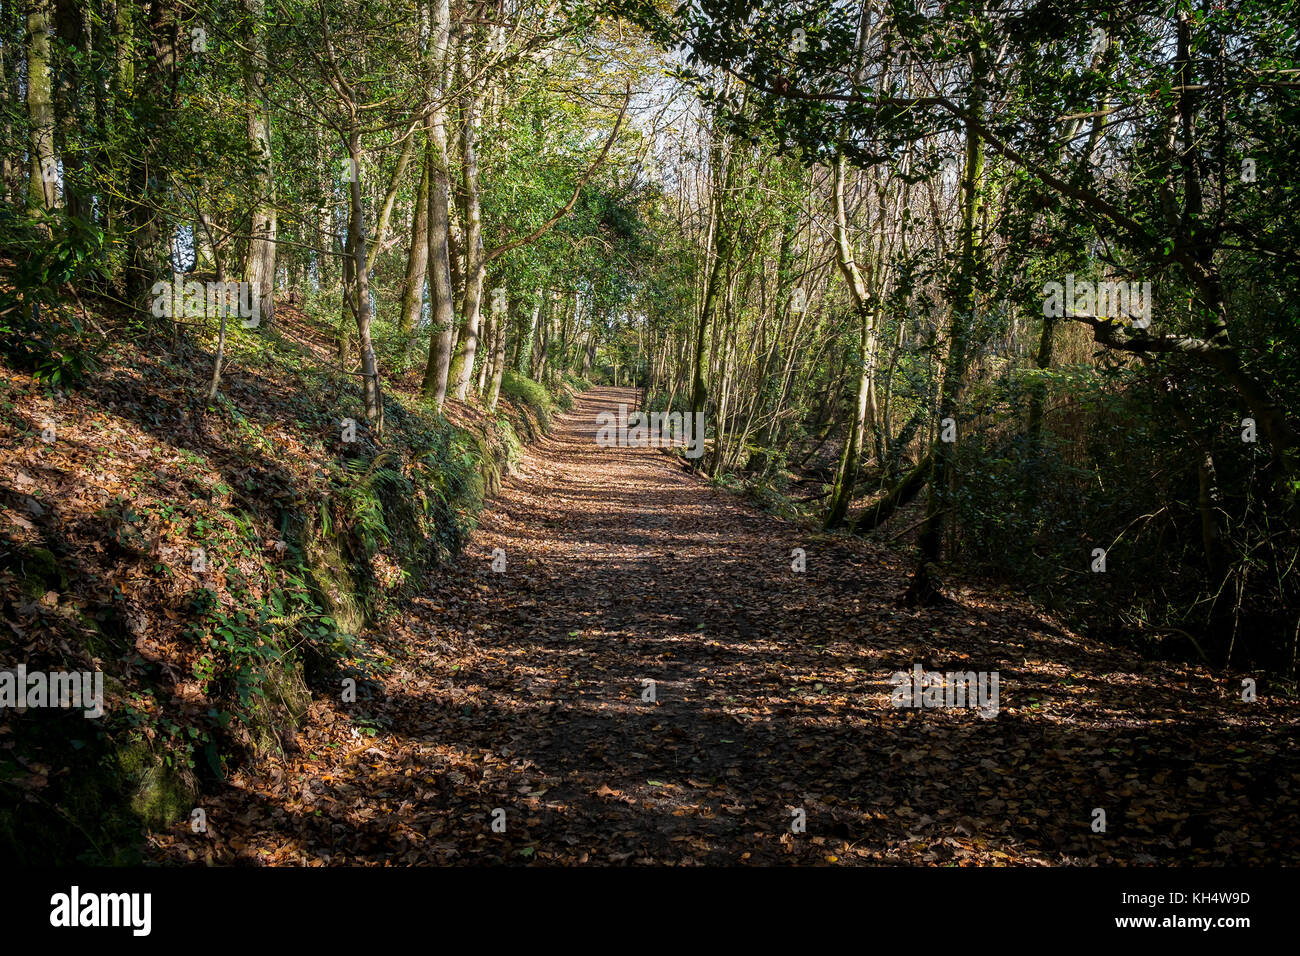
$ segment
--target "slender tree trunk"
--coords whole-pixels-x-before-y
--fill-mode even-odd
[[[951,313],[947,361],[944,368],[940,398],[940,419],[951,418],[955,429],[960,413],[960,401],[967,363],[967,340],[972,326],[977,298],[975,284],[979,252],[978,228],[981,210],[984,143],[974,130],[967,128],[966,133],[960,266]],[[944,528],[950,501],[949,488],[954,475],[956,441],[942,441],[942,430],[932,449],[926,514],[918,538],[919,554],[917,567],[903,600],[910,606],[931,604],[940,596],[935,583],[936,567],[941,557]],[[979,86],[983,57],[976,56],[973,85],[968,102],[968,112],[974,116],[983,115],[983,96]]]
[[[370,298],[369,273],[366,262],[366,242],[364,228],[364,213],[359,169],[361,156],[359,128],[354,124],[349,131],[348,146],[353,173],[350,184],[351,215],[350,220],[350,250],[355,273],[356,306],[355,311],[361,362],[362,391],[366,417],[378,434],[383,432],[383,406],[378,366],[371,338],[372,312]]]
[[[383,248],[397,194],[406,170],[415,152],[417,137],[413,130],[406,138],[385,194],[376,226],[375,240],[368,253],[368,268],[373,271],[376,260]]]
[[[17,165],[14,161],[14,157],[7,144],[3,144],[0,148],[0,200],[8,204],[14,194],[13,185]],[[11,94],[9,75],[11,70],[7,47],[0,45],[0,115],[9,116],[14,98]]]
[[[520,347],[515,367],[518,374],[529,375],[531,371],[532,356],[534,349],[534,339],[537,333],[539,319],[543,305],[544,289],[539,286],[535,293],[528,327],[520,339]]]
[[[169,249],[168,236],[164,235],[167,223],[158,206],[166,201],[170,188],[168,172],[160,154],[159,144],[154,137],[143,137],[137,154],[129,157],[128,194],[130,206],[129,258],[126,286],[128,296],[141,297],[151,288]],[[135,87],[134,105],[138,115],[147,117],[156,128],[165,129],[171,122],[176,111],[179,45],[179,26],[175,10],[169,2],[156,0],[147,7],[147,28],[149,40],[149,58]]]
[[[271,143],[271,118],[268,104],[263,92],[266,76],[264,0],[242,0],[247,23],[245,38],[246,49],[242,52],[250,157],[256,168],[254,183],[256,198],[252,213],[245,273],[250,284],[262,327],[273,329],[275,318],[275,283],[278,225]]]
[[[433,162],[430,150],[426,149],[412,219],[411,242],[408,254],[399,324],[399,330],[408,340],[415,328],[423,307],[428,255],[429,192]]]
[[[47,211],[58,207],[58,173],[54,149],[55,117],[52,90],[50,35],[51,0],[29,0],[26,19],[27,105],[29,124],[28,152],[29,156],[28,209]]]
[[[537,344],[533,351],[530,377],[536,381],[541,381],[545,374],[550,348],[551,329],[553,321],[553,316],[559,304],[559,293],[553,293],[545,307],[542,320],[537,333]]]
[[[482,339],[484,344],[484,357],[478,364],[476,391],[480,395],[484,394],[493,357],[495,353],[496,339],[500,331],[501,317],[494,309],[489,309],[484,320],[484,331]]]
[[[462,215],[465,225],[465,291],[462,303],[462,327],[458,351],[452,361],[451,376],[457,400],[467,400],[472,379],[480,332],[482,292],[486,269],[483,247],[477,148],[480,103],[478,95],[469,85],[462,99],[463,122],[460,141],[461,145],[463,203]],[[467,85],[471,73],[470,58],[466,49],[462,62],[462,72]]]
[[[1041,382],[1036,382],[1030,387],[1027,432],[1027,451],[1029,458],[1027,498],[1031,507],[1037,502],[1043,471],[1042,465],[1043,447],[1042,438],[1046,397],[1046,386]],[[1036,362],[1037,369],[1044,370],[1053,366],[1057,319],[1052,316],[1044,316]]]
[[[101,170],[111,171],[120,178],[129,179],[132,173],[132,162],[124,162],[122,155],[110,151],[107,145],[119,136],[127,120],[127,102],[134,84],[134,51],[133,4],[117,2],[107,23],[111,44],[111,71],[107,90],[99,93],[100,84],[95,84],[102,103],[102,127],[107,134],[98,155],[98,165]],[[101,196],[100,217],[106,233],[115,238],[123,236],[127,206],[117,196]],[[110,278],[111,287],[117,295],[124,297],[128,294],[129,275],[119,268]]]
[[[729,242],[726,232],[726,227],[719,217],[714,234],[714,260],[706,281],[703,304],[698,322],[694,352],[690,410],[693,423],[701,420],[698,416],[705,412],[708,400],[708,388],[705,377],[706,337],[715,315],[724,264],[729,255]],[[694,460],[694,469],[699,470],[703,462],[703,455]],[[698,440],[703,442],[703,435]]]
[[[508,312],[503,312],[497,319],[491,365],[491,372],[486,399],[488,410],[495,410],[498,400],[506,362],[506,350],[507,332],[509,325]]]
[[[448,119],[445,97],[448,86],[450,27],[449,0],[433,0],[431,40],[434,74],[443,78],[436,102],[426,122],[426,150],[430,172],[427,244],[427,266],[431,311],[429,356],[422,386],[423,394],[432,399],[435,407],[441,408],[446,398],[456,323],[451,269],[450,218],[450,180],[448,160]]]
[[[55,110],[59,132],[55,148],[63,162],[63,199],[69,215],[84,222],[92,218],[86,183],[87,156],[93,154],[85,140],[88,130],[93,128],[93,91],[96,86],[90,73],[95,54],[94,50],[90,8],[76,0],[58,0],[56,10],[56,34],[61,41],[57,58],[59,79]]]
[[[835,229],[837,262],[850,288],[859,322],[859,337],[854,358],[857,368],[854,413],[849,423],[825,524],[826,528],[834,528],[843,522],[854,493],[859,471],[863,439],[869,415],[874,422],[874,369],[877,303],[873,300],[870,277],[864,277],[855,257],[848,234],[847,214],[845,204],[845,160],[841,156],[836,164],[834,178]],[[876,264],[868,258],[867,270],[874,270]]]

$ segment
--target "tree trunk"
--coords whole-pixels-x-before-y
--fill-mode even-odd
[[[29,124],[29,140],[28,208],[34,211],[48,211],[58,207],[57,169],[54,147],[55,122],[50,61],[50,0],[30,0],[26,21],[27,92],[26,96]]]
[[[980,246],[977,233],[981,209],[984,142],[969,126],[966,131],[960,264],[951,313],[948,349],[940,393],[940,420],[952,417],[955,427],[960,411],[959,406],[967,361],[967,340],[973,322],[976,300],[975,277]],[[936,566],[941,557],[944,526],[950,500],[949,487],[954,471],[956,442],[938,440],[932,448],[926,515],[918,537],[919,553],[918,564],[903,601],[909,606],[932,604],[940,597],[935,582]],[[983,58],[976,55],[968,112],[979,117],[983,111],[983,98],[979,85]]]
[[[469,85],[462,99],[463,123],[461,132],[463,208],[462,217],[465,224],[465,290],[462,302],[462,326],[458,351],[453,358],[450,376],[458,400],[466,400],[472,379],[480,332],[482,291],[486,268],[483,248],[477,146],[479,119],[479,96]],[[471,74],[470,58],[467,50],[462,61],[462,72],[467,85]]]
[[[719,286],[724,264],[729,255],[729,243],[725,225],[721,220],[721,197],[714,201],[718,213],[715,225],[713,247],[714,259],[706,281],[703,302],[698,323],[694,353],[690,410],[693,422],[702,421],[698,416],[705,412],[708,399],[708,388],[705,377],[706,335],[716,312]],[[698,471],[704,462],[702,454],[694,460],[693,468]],[[703,441],[704,436],[699,436],[698,441]]]
[[[505,367],[507,334],[509,324],[508,311],[504,311],[497,318],[491,364],[491,373],[488,383],[487,406],[490,411],[495,410],[498,400]]]
[[[450,181],[448,159],[448,120],[444,94],[447,88],[450,30],[449,0],[435,0],[432,5],[431,41],[434,74],[443,77],[438,99],[426,121],[427,161],[430,171],[427,247],[427,267],[431,311],[429,355],[421,392],[433,400],[434,406],[441,409],[446,397],[456,324],[451,270],[450,219]]]
[[[825,524],[828,529],[837,527],[844,520],[856,486],[862,451],[862,443],[869,416],[874,423],[874,366],[877,305],[872,299],[869,277],[864,277],[858,265],[849,239],[845,196],[845,160],[841,156],[836,164],[834,179],[835,231],[837,261],[850,289],[859,321],[859,338],[855,355],[858,374],[856,378],[854,415],[849,423]],[[867,264],[869,270],[875,269],[870,257]]]
[[[127,268],[126,293],[133,298],[144,296],[152,286],[166,257],[169,244],[164,233],[167,223],[159,208],[169,191],[169,175],[156,137],[144,137],[137,155],[129,157],[128,185],[130,258]],[[166,129],[173,120],[177,101],[179,27],[175,11],[169,3],[158,0],[147,7],[147,31],[149,39],[149,57],[135,87],[133,120],[139,122],[145,119],[157,129]]]
[[[413,130],[405,139],[402,150],[386,191],[377,222],[375,242],[371,245],[367,260],[368,268],[372,270],[385,242],[393,208],[405,171],[414,153],[417,137]]]
[[[543,305],[544,290],[540,286],[535,293],[533,307],[530,314],[529,324],[525,332],[521,335],[519,352],[515,367],[518,374],[529,375],[531,371],[532,355],[534,351],[534,339],[537,333],[539,319]]]
[[[251,287],[253,300],[262,326],[268,330],[274,326],[275,305],[274,301],[278,223],[275,196],[275,181],[272,161],[270,112],[263,91],[266,75],[264,0],[243,0],[244,13],[248,19],[245,37],[246,48],[242,52],[250,157],[256,168],[254,183],[256,198],[252,212],[245,274]]]
[[[399,330],[408,340],[415,328],[422,311],[428,259],[429,192],[433,162],[430,151],[426,148],[412,219],[411,242],[408,254],[399,324]]]
[[[56,35],[62,41],[57,59],[59,80],[55,113],[58,121],[59,135],[55,150],[62,157],[63,177],[63,200],[70,216],[87,223],[92,217],[85,173],[87,157],[91,152],[84,140],[86,131],[93,128],[92,93],[96,86],[92,79],[88,81],[88,67],[95,55],[89,7],[74,0],[58,0],[56,10]]]
[[[378,366],[371,339],[372,312],[370,299],[369,272],[366,261],[366,241],[364,231],[363,204],[359,170],[361,155],[359,128],[354,124],[349,131],[348,146],[353,173],[350,184],[351,212],[349,234],[350,254],[354,265],[356,298],[355,312],[361,361],[362,391],[366,417],[377,434],[383,432],[383,406]]]
[[[864,511],[853,526],[854,533],[861,534],[874,530],[886,522],[898,509],[909,503],[926,484],[932,465],[933,451],[928,454],[886,495],[875,504]]]

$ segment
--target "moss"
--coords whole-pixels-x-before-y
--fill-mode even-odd
[[[497,420],[497,444],[500,450],[500,454],[507,474],[513,473],[522,461],[524,444],[510,419],[503,417]]]
[[[365,624],[366,616],[364,601],[359,595],[343,545],[331,533],[319,533],[309,541],[306,553],[310,577],[319,598],[335,622],[338,629],[349,634],[357,634]]]
[[[539,434],[549,428],[552,415],[557,405],[543,384],[513,372],[508,371],[503,374],[501,393],[535,417],[540,425]]]
[[[473,439],[476,446],[476,459],[478,463],[479,483],[477,498],[479,502],[495,495],[499,492],[502,478],[502,461],[498,458],[497,449],[486,434],[474,434]]]
[[[55,555],[48,549],[40,547],[25,547],[20,549],[16,564],[22,575],[22,585],[25,594],[34,599],[40,599],[48,590],[66,591],[68,587],[68,579]]]
[[[162,828],[188,816],[194,805],[197,794],[197,787],[191,775],[181,773],[166,765],[164,761],[144,744],[136,742],[119,749],[114,756],[128,806],[139,821],[150,828]]]
[[[243,721],[249,732],[251,749],[255,758],[282,753],[306,714],[311,702],[301,663],[285,655],[277,662],[269,664],[262,672],[261,695],[255,695]]]
[[[23,728],[24,748],[29,754],[51,753],[73,733],[81,746],[59,760],[67,769],[40,786],[33,785],[27,770],[7,757],[0,757],[0,791],[6,798],[0,806],[0,858],[23,865],[66,865],[79,862],[100,865],[126,865],[140,863],[145,827],[160,828],[187,817],[196,803],[197,787],[192,775],[169,766],[142,741],[116,745],[105,735],[75,731],[80,716],[39,724],[31,717]]]

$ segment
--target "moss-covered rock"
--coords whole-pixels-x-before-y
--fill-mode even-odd
[[[167,766],[165,760],[141,742],[134,742],[116,750],[113,756],[120,788],[130,809],[140,823],[151,828],[161,828],[188,816],[195,804],[198,790],[193,774]]]
[[[359,633],[366,623],[364,601],[351,571],[344,544],[331,533],[318,532],[311,537],[305,548],[306,560],[317,595],[341,631],[351,634]]]

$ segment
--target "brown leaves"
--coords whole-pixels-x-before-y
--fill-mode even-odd
[[[652,450],[598,448],[593,441],[595,412],[632,396],[603,389],[583,397],[483,518],[467,554],[386,631],[368,636],[396,661],[367,706],[384,731],[360,741],[353,734],[360,711],[329,699],[315,701],[294,755],[214,799],[210,817],[225,835],[211,859],[308,864],[895,864],[939,866],[1299,861],[1294,705],[1267,701],[1243,715],[1206,672],[1165,669],[1078,640],[1010,595],[971,590],[964,605],[900,613],[887,598],[904,589],[904,561],[880,547],[783,523],[684,473]],[[992,721],[968,711],[894,709],[887,677],[918,662],[939,670],[999,671],[1002,709]],[[178,831],[157,838],[160,859],[203,855],[199,839]],[[809,548],[808,573],[789,573],[789,550]],[[498,546],[509,555],[505,574],[489,571],[490,554]],[[1092,810],[1107,809],[1108,833],[1091,831]],[[806,812],[807,832],[791,832],[791,807]],[[496,807],[506,810],[505,833],[489,828]],[[641,699],[645,679],[657,682],[654,703]]]

